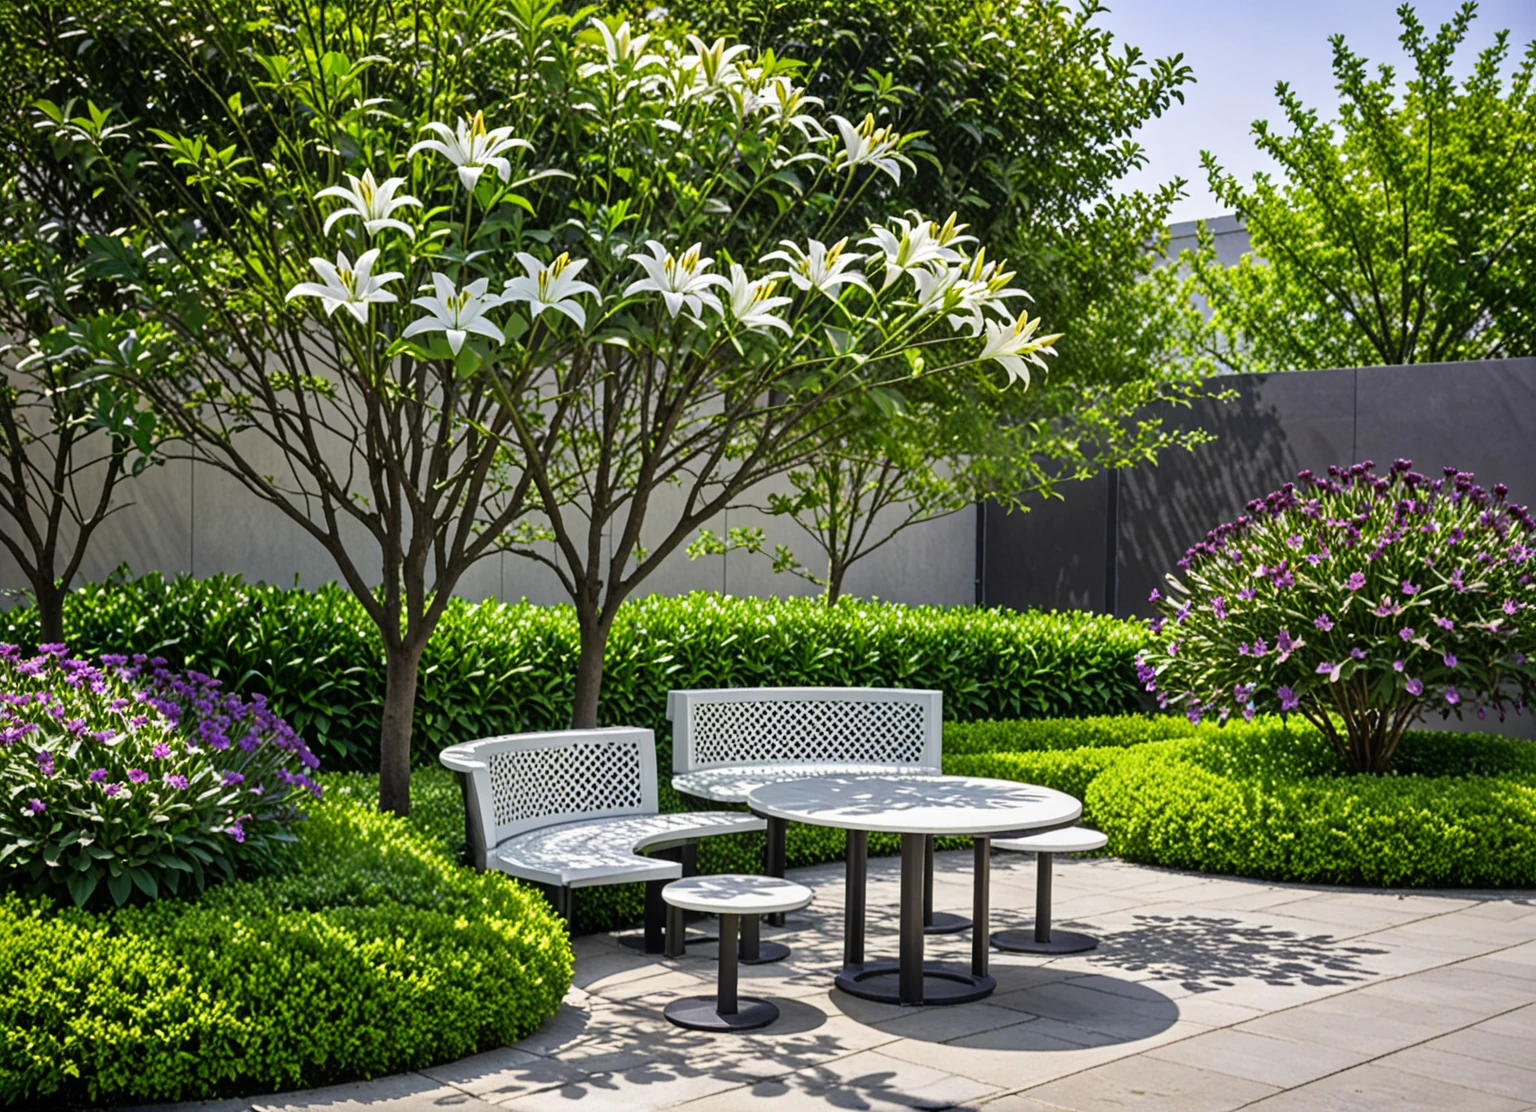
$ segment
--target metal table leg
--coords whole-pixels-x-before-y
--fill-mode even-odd
[[[984,998],[995,989],[995,980],[988,975],[977,975],[961,967],[924,960],[923,895],[926,854],[924,834],[902,834],[902,857],[899,961],[849,963],[835,981],[837,986],[850,994],[877,1001],[907,1005],[960,1003]]]
[[[769,877],[784,878],[786,863],[786,853],[787,819],[768,817],[766,821],[766,833],[764,869],[764,875]],[[781,927],[786,924],[786,914],[776,913],[767,917],[770,925]]]
[[[723,913],[720,917],[720,954],[717,993],[716,997],[693,997],[675,1001],[664,1008],[664,1015],[671,1022],[684,1028],[717,1031],[740,1031],[766,1026],[779,1016],[778,1008],[767,1000],[738,996],[738,915]]]
[[[849,831],[848,836],[845,887],[845,965],[862,965],[864,958],[867,885],[867,861],[868,833],[863,831]]]
[[[935,912],[933,904],[934,846],[935,839],[931,834],[925,837],[924,854],[923,901],[923,930],[928,934],[960,933],[972,927],[972,919],[946,912]]]
[[[990,900],[990,838],[978,837],[974,841],[973,917],[975,924],[973,935],[971,972],[976,976],[988,975],[990,941],[988,935]]]

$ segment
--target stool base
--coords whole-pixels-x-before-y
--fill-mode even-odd
[[[716,1011],[717,997],[696,997],[681,999],[668,1004],[664,1010],[665,1018],[675,1025],[689,1029],[711,1031],[742,1031],[765,1027],[779,1017],[779,1009],[772,1003],[761,998],[738,997],[738,1009],[736,1013],[723,1015]]]
[[[1097,947],[1099,941],[1092,936],[1070,931],[1052,931],[1050,939],[1044,942],[1036,941],[1033,929],[1017,929],[996,932],[991,935],[991,945],[998,949],[1007,952],[1059,955],[1088,951]]]
[[[996,980],[989,975],[978,975],[958,966],[930,961],[923,962],[923,987],[921,1001],[903,1001],[899,991],[900,967],[898,961],[877,961],[846,965],[835,979],[836,987],[854,996],[884,1003],[936,1005],[960,1004],[985,998],[995,990]]]
[[[750,958],[743,956],[739,956],[740,963],[744,965],[755,965],[766,964],[780,961],[786,958],[792,950],[786,945],[772,941],[759,941],[757,958]]]
[[[973,924],[972,919],[955,914],[940,912],[934,912],[930,923],[925,924],[923,929],[925,934],[940,934],[959,933],[970,929]]]

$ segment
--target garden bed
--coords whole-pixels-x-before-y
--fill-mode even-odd
[[[554,1012],[570,983],[573,959],[564,927],[541,896],[498,875],[476,875],[399,819],[377,813],[371,791],[358,792],[342,778],[331,784],[302,829],[285,873],[213,886],[196,899],[167,899],[97,914],[11,893],[0,900],[0,1100],[51,1106],[202,1098],[293,1089],[420,1068],[516,1041]]]

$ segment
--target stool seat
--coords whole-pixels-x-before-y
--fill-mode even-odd
[[[761,915],[798,910],[811,902],[814,893],[807,887],[781,878],[732,874],[693,877],[672,882],[663,889],[662,896],[667,903],[685,910],[717,914],[742,915]]]
[[[721,1032],[750,1030],[766,1026],[778,1018],[778,1008],[771,1001],[738,995],[738,963],[758,964],[779,959],[789,951],[778,945],[779,954],[763,952],[776,944],[760,942],[759,927],[761,916],[804,908],[814,898],[811,889],[781,878],[732,874],[688,877],[667,885],[660,894],[667,904],[679,909],[720,915],[719,968],[717,994],[713,997],[694,997],[672,1001],[662,1014],[675,1025],[689,1029]]]
[[[1072,853],[1089,852],[1104,848],[1109,840],[1106,834],[1084,827],[1077,826],[1069,828],[1011,838],[992,839],[992,848],[1022,852],[1049,853]]]

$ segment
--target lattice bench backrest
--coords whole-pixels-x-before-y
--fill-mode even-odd
[[[512,735],[459,744],[442,751],[441,763],[470,778],[466,790],[467,819],[474,825],[476,817],[487,849],[528,830],[586,818],[656,813],[659,809],[653,731],[633,728],[607,728]]]
[[[941,768],[941,693],[937,691],[857,688],[745,688],[671,691],[668,698],[668,717],[673,723],[674,771],[681,773],[711,767],[782,762],[869,762]]]

